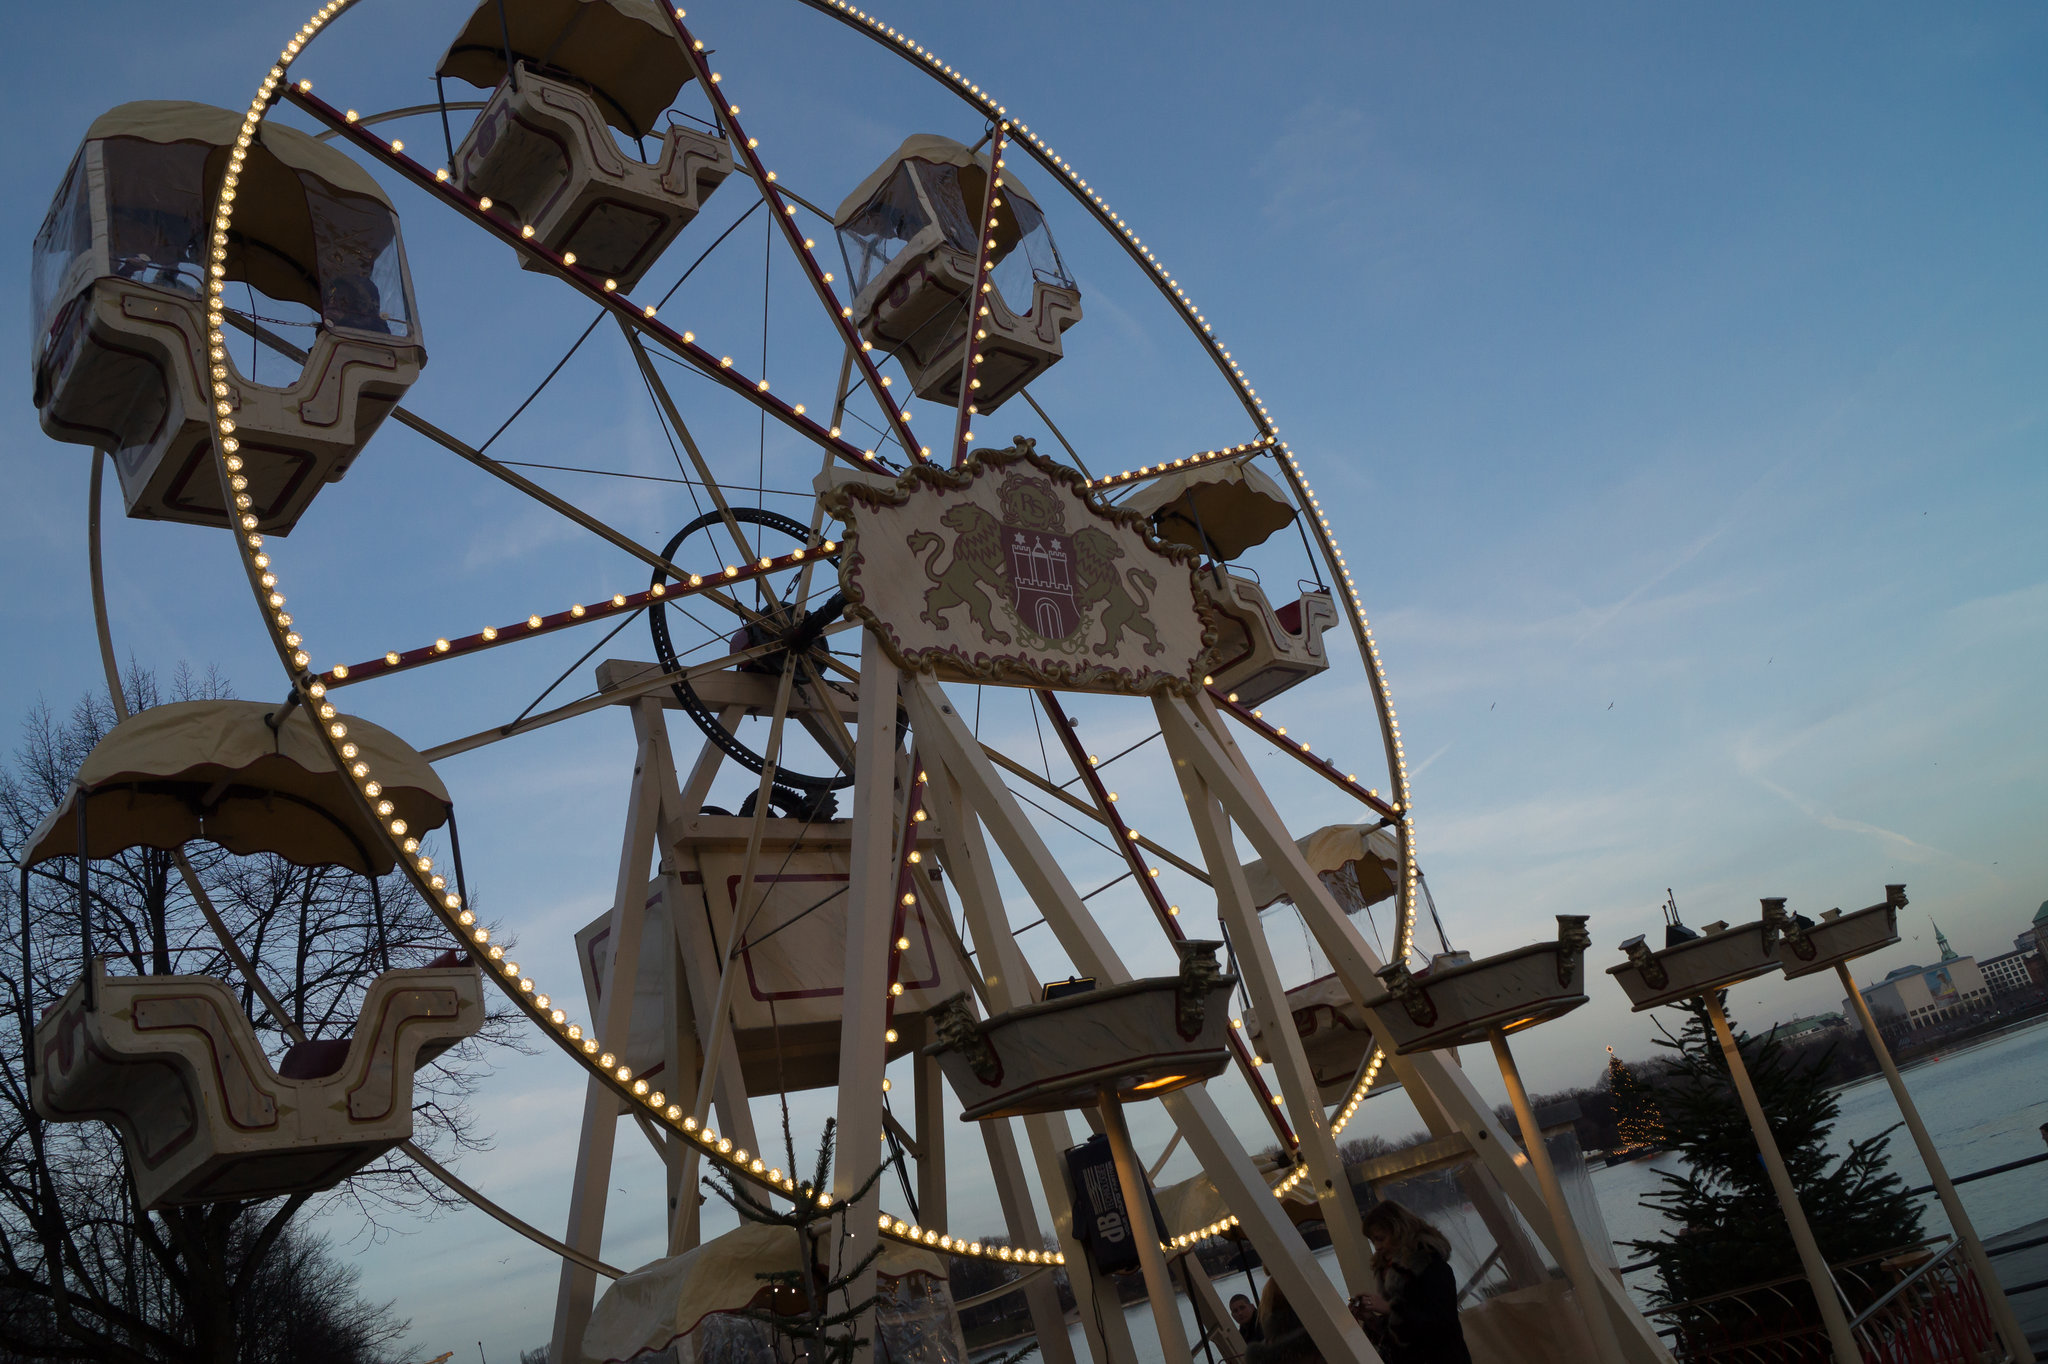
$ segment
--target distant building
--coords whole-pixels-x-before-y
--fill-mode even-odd
[[[1823,1013],[1815,1015],[1796,1018],[1776,1026],[1776,1033],[1780,1040],[1789,1040],[1844,1026],[1846,1021],[1843,1013]]]
[[[2015,946],[2021,950],[2030,950],[2040,953],[2044,945],[2048,945],[2048,901],[2044,901],[2034,915],[2030,927],[2015,937]]]
[[[2028,947],[1978,961],[1977,965],[1993,995],[2001,995],[2038,986],[2043,982],[2042,958],[2032,947],[2030,934]]]
[[[1973,957],[1954,956],[1932,967],[1908,966],[1891,971],[1882,981],[1859,991],[1880,1025],[1902,1022],[1915,1030],[1939,1024],[1990,1006],[1992,991]],[[1844,1000],[1845,1011],[1851,1006]]]

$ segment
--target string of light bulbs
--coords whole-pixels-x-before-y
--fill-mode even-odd
[[[826,540],[781,556],[766,557],[745,565],[727,565],[709,574],[692,573],[679,582],[654,585],[644,591],[599,598],[587,606],[579,602],[560,612],[529,615],[520,621],[457,638],[438,638],[430,645],[385,653],[381,658],[329,668],[321,675],[329,690],[450,658],[457,657],[651,605],[666,599],[688,597],[799,565],[809,558],[829,558],[837,554],[837,542]]]
[[[1161,476],[1183,468],[1196,466],[1220,459],[1246,456],[1270,448],[1274,443],[1274,437],[1264,436],[1256,440],[1232,447],[1210,450],[1156,464],[1146,465],[1091,480],[1084,480],[1084,487],[1100,490],[1143,479]]]
[[[1004,185],[1004,153],[1008,140],[1008,123],[999,123],[993,131],[981,218],[985,226],[978,237],[977,254],[968,301],[973,334],[965,347],[951,463],[956,469],[965,459],[974,434],[970,425],[979,408],[973,398],[982,385],[978,374],[984,359],[979,343],[987,338],[986,320],[991,316],[990,296],[994,288],[991,278],[997,244],[998,220],[994,213],[1002,202],[999,193]]]
[[[311,80],[301,80],[281,91],[285,98],[430,196],[441,201],[626,322],[653,337],[700,372],[857,468],[885,468],[877,450],[858,446],[843,437],[841,426],[821,423],[809,416],[806,403],[789,403],[772,391],[769,379],[746,376],[730,355],[721,355],[698,344],[694,331],[678,330],[659,318],[656,304],[637,304],[610,279],[583,268],[572,251],[558,253],[538,239],[531,224],[518,224],[503,214],[489,196],[471,195],[456,184],[446,166],[432,170],[406,153],[402,139],[383,139],[369,132],[358,120],[355,109],[341,110],[314,94]],[[908,435],[911,412],[896,405],[871,358],[872,345],[851,332],[853,350],[864,372],[873,371],[871,386],[887,420],[913,459],[929,457],[930,451]],[[809,278],[829,297],[831,275],[816,264],[814,240],[794,234],[799,260]],[[756,180],[784,212],[773,216],[793,235],[795,206],[782,201],[770,183]],[[851,308],[834,300],[834,318],[850,331]]]

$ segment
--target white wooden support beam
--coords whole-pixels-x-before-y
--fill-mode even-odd
[[[715,1046],[724,1056],[714,1075],[713,1092],[720,1131],[751,1151],[760,1149],[732,1031],[715,1023],[719,951],[700,915],[681,912],[691,894],[682,886],[680,871],[699,869],[683,844],[681,831],[705,802],[725,758],[720,748],[706,739],[685,782],[679,783],[665,720],[659,708],[635,710],[635,721],[650,756],[650,766],[660,801],[661,892],[668,911],[673,951],[681,965],[679,1002],[686,1002],[698,1060],[687,1076],[680,1074],[670,1087],[679,1095],[696,1093],[707,1050]],[[669,1228],[670,1254],[694,1245],[698,1234],[700,1150],[694,1142],[681,1141],[681,1160],[673,1179],[677,1191]],[[745,705],[735,702],[721,708],[719,722],[731,733],[748,712]]]
[[[837,1102],[837,1140],[833,1190],[845,1219],[846,1234],[834,1241],[834,1275],[860,1262],[876,1244],[878,1196],[872,1187],[861,1200],[848,1201],[874,1171],[882,1123],[889,950],[898,875],[896,826],[896,723],[899,673],[872,633],[864,630],[854,776],[844,984],[843,988]],[[875,1274],[871,1265],[849,1288],[850,1302],[862,1302],[874,1293]],[[873,1339],[873,1310],[860,1315],[852,1334]],[[872,1358],[872,1346],[861,1359]]]
[[[1219,914],[1229,931],[1239,969],[1254,1006],[1268,1022],[1260,1045],[1265,1059],[1275,1066],[1278,1082],[1300,1144],[1300,1152],[1347,1287],[1352,1295],[1378,1290],[1370,1246],[1363,1233],[1360,1216],[1321,1101],[1319,1087],[1294,1024],[1283,981],[1257,915],[1227,817],[1206,781],[1168,740],[1168,748],[1215,893]]]
[[[654,778],[644,718],[659,722],[659,710],[635,705],[636,728],[641,730],[627,808],[610,925],[610,955],[603,994],[605,1006],[598,1039],[623,1049],[629,1033],[649,869],[653,856],[660,797]],[[595,1259],[600,1252],[619,1110],[614,1094],[595,1077],[588,1078],[565,1242]],[[559,1361],[579,1358],[595,1295],[595,1274],[566,1259],[561,1267],[550,1357]]]
[[[1105,984],[1120,984],[1132,978],[1054,858],[935,681],[919,677],[906,688],[917,703],[912,720],[923,720],[919,744],[934,750],[961,784],[965,800],[975,808],[1075,966]],[[1379,1364],[1379,1359],[1234,1135],[1203,1086],[1191,1086],[1162,1100],[1285,1293],[1326,1360]]]
[[[694,1020],[693,1002],[684,965],[672,932],[664,939],[643,944],[643,950],[661,952],[664,958],[663,1034],[666,1083],[677,1092],[692,1092],[703,1065]],[[665,1164],[669,1234],[668,1254],[678,1254],[695,1246],[700,1234],[696,1190],[684,1187],[687,1140],[672,1129],[665,1129]],[[661,881],[665,905],[674,913],[677,878],[664,866]]]
[[[1026,1183],[1014,1131],[1006,1118],[979,1122],[1007,1232],[1014,1246],[1037,1250],[1044,1244],[1041,1226]],[[1076,1364],[1054,1283],[1050,1275],[1040,1275],[1023,1289],[1043,1364]],[[1069,1272],[1070,1284],[1087,1279]]]
[[[1199,1303],[1201,1316],[1210,1324],[1205,1329],[1215,1332],[1211,1338],[1226,1359],[1241,1360],[1246,1353],[1246,1343],[1233,1317],[1198,1255],[1191,1248],[1176,1260],[1193,1299]]]
[[[1292,900],[1349,995],[1373,1023],[1376,1035],[1388,1035],[1378,1022],[1378,1010],[1390,1001],[1375,974],[1380,959],[1311,869],[1205,695],[1192,702],[1171,700],[1158,708],[1168,738],[1206,780]],[[1534,1179],[1515,1160],[1516,1146],[1460,1068],[1436,1052],[1389,1059],[1420,1108],[1424,1092],[1467,1139],[1488,1174],[1561,1264],[1558,1234]],[[1670,1364],[1671,1355],[1615,1276],[1602,1275],[1606,1306],[1628,1360]]]

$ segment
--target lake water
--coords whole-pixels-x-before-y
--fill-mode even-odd
[[[2039,1022],[1920,1062],[1904,1072],[1906,1084],[1952,1177],[2044,1151],[2041,1125],[2048,1120],[2048,1060],[2041,1051],[2048,1034]],[[1593,1171],[1591,1180],[1611,1239],[1658,1239],[1664,1234],[1661,1216],[1639,1204],[1643,1195],[1659,1187],[1658,1171],[1680,1168],[1680,1158],[1667,1154],[1645,1161]],[[1980,1236],[1987,1238],[2048,1217],[2048,1163],[1960,1187],[1962,1201]],[[1848,1086],[1839,1094],[1841,1113],[1833,1134],[1837,1149],[1877,1134],[1901,1121],[1891,1092],[1881,1075]],[[1888,1162],[1910,1188],[1927,1183],[1926,1171],[1908,1133],[1901,1126],[1892,1136]],[[1124,1310],[1141,1364],[1163,1364],[1148,1305],[1142,1301]],[[1928,1235],[1949,1229],[1940,1202],[1930,1194],[1922,1199]],[[1326,1249],[1316,1259],[1333,1281],[1339,1279],[1333,1257]],[[1087,1358],[1079,1324],[1069,1329],[1078,1357]],[[1225,1297],[1244,1288],[1240,1276],[1217,1285]],[[1184,1298],[1180,1310],[1190,1341],[1197,1336]]]

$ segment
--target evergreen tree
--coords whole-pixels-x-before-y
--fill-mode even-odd
[[[1673,1225],[1669,1239],[1627,1243],[1653,1260],[1662,1284],[1651,1293],[1659,1304],[1674,1304],[1802,1273],[1798,1256],[1703,1003],[1693,1002],[1680,1035],[1657,1043],[1673,1052],[1661,1104],[1670,1146],[1686,1156],[1685,1174],[1663,1173],[1664,1187],[1643,1200]],[[1758,1039],[1736,1030],[1737,1044],[1823,1257],[1832,1265],[1916,1241],[1921,1235],[1920,1210],[1885,1164],[1891,1128],[1836,1155],[1827,1146],[1840,1106],[1824,1086],[1829,1050],[1793,1057],[1772,1033]]]
[[[1633,1151],[1663,1148],[1669,1140],[1657,1100],[1609,1046],[1609,1061],[1605,1079],[1606,1086],[1612,1097],[1617,1151]]]

